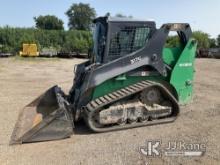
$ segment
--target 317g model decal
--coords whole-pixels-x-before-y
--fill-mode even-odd
[[[137,62],[141,61],[141,56],[140,56],[138,57],[137,57],[133,59],[130,60],[131,64],[133,64]]]

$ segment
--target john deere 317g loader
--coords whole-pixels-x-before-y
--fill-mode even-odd
[[[68,137],[74,132],[74,123],[83,118],[90,129],[95,132],[102,132],[118,130],[136,127],[173,122],[179,114],[180,109],[179,104],[187,104],[192,98],[194,70],[194,61],[197,44],[195,40],[191,38],[192,32],[189,24],[181,23],[171,23],[162,25],[160,29],[156,29],[155,22],[149,21],[142,21],[105,17],[100,17],[94,20],[95,25],[94,36],[94,44],[93,53],[89,60],[74,67],[75,76],[73,85],[68,95],[64,94],[58,86],[54,86],[24,108],[21,112],[11,138],[11,144],[20,143],[42,141],[60,139]],[[177,47],[168,48],[165,44],[170,31],[176,31],[181,44]]]

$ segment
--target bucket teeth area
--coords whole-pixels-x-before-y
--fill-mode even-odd
[[[62,139],[70,136],[73,132],[73,122],[72,115],[68,107],[67,102],[64,97],[64,94],[59,87],[55,86],[46,91],[46,92],[33,101],[29,104],[23,108],[19,115],[18,119],[12,134],[10,144],[14,144],[27,142],[31,142],[51,140]]]

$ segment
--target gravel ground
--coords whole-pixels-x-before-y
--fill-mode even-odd
[[[58,84],[66,93],[71,88],[73,76],[73,69],[74,65],[83,61],[80,59],[22,59],[17,57],[9,58],[0,59],[0,153],[0,164],[67,164],[92,164],[96,165],[109,164],[167,164],[220,164],[220,146],[219,142],[220,136],[220,78],[219,74],[220,68],[220,60],[210,59],[196,59],[196,66],[195,89],[193,102],[186,106],[181,106],[181,112],[179,117],[174,123],[126,130],[99,134],[91,134],[83,125],[77,124],[77,130],[84,130],[79,131],[70,138],[57,141],[46,142],[9,146],[10,136],[18,116],[18,113],[20,109],[51,86]],[[150,158],[142,155],[138,150],[140,146],[145,146],[146,140],[155,140],[157,139],[161,140],[162,146],[166,144],[170,141],[183,141],[189,143],[202,143],[206,145],[206,151],[203,157],[185,157],[181,156],[175,157],[168,157],[163,155],[160,157]]]

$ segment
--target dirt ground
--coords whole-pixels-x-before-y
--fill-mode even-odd
[[[193,102],[186,106],[181,106],[181,112],[179,117],[174,123],[126,130],[99,134],[83,133],[76,133],[71,138],[55,141],[9,146],[10,137],[20,109],[51,86],[58,84],[66,93],[71,88],[73,76],[73,69],[74,65],[83,61],[82,59],[32,59],[10,58],[1,58],[0,61],[0,164],[67,164],[92,164],[96,165],[113,164],[122,164],[126,165],[143,164],[216,164],[220,164],[220,82],[220,60],[210,59],[196,59],[196,66],[195,89]],[[146,140],[159,140],[165,145],[170,141],[182,141],[190,143],[203,143],[206,147],[206,151],[203,157],[185,157],[181,156],[175,157],[169,157],[162,155],[162,157],[150,158],[145,156],[139,152],[139,146],[145,146]]]

